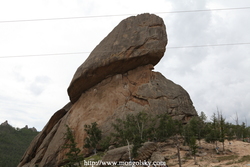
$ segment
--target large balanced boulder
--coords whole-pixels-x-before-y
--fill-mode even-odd
[[[78,68],[68,89],[71,102],[54,114],[44,128],[32,142],[23,157],[19,165],[25,167],[37,166],[42,167],[61,166],[67,150],[62,147],[67,141],[65,140],[66,124],[72,129],[77,146],[84,155],[88,150],[83,149],[86,136],[84,129],[84,125],[96,122],[102,131],[104,136],[109,134],[113,131],[112,125],[116,120],[125,118],[127,114],[142,112],[155,115],[167,113],[174,118],[186,122],[193,116],[197,114],[188,93],[179,85],[165,78],[161,73],[152,71],[156,63],[160,60],[164,53],[167,40],[164,22],[157,16],[149,14],[143,14],[135,17],[131,17],[122,21],[94,50],[86,61]]]
[[[101,41],[91,53],[84,63],[78,68],[72,80],[68,89],[68,92],[71,102],[74,103],[78,100],[82,93],[103,80],[104,79],[115,74],[123,73],[140,66],[148,64],[156,65],[160,60],[163,56],[165,51],[165,47],[167,43],[167,37],[165,27],[163,20],[159,17],[155,15],[151,14],[142,14],[142,15],[130,17],[124,20],[116,27],[113,30],[110,34]]]

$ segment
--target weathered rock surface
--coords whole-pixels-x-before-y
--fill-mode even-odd
[[[74,103],[78,100],[82,93],[90,88],[100,82],[107,77],[116,74],[123,73],[142,65],[151,64],[156,65],[164,54],[167,41],[166,29],[163,20],[159,17],[155,15],[151,14],[141,14],[143,15],[133,16],[128,18],[122,21],[118,26],[114,28],[112,32],[97,45],[85,62],[78,68],[72,80],[68,89],[68,92],[71,102]]]
[[[93,122],[97,122],[104,135],[108,135],[112,130],[112,124],[117,118],[124,119],[128,113],[137,113],[142,111],[151,114],[160,114],[167,113],[176,119],[182,120],[184,122],[188,121],[192,116],[197,115],[190,98],[187,92],[180,86],[167,79],[161,73],[152,71],[154,66],[160,60],[163,55],[167,41],[164,23],[160,18],[154,15],[144,14],[138,16],[129,18],[121,22],[118,26],[127,27],[124,29],[120,28],[116,28],[111,32],[116,35],[109,34],[95,49],[85,63],[79,67],[72,81],[68,90],[71,102],[53,115],[45,127],[32,142],[23,157],[19,165],[25,167],[29,167],[37,165],[40,167],[60,166],[65,156],[65,149],[62,147],[65,143],[64,134],[66,131],[66,124],[73,130],[76,142],[78,143],[77,147],[81,149],[83,153],[88,151],[83,149],[85,135],[84,124],[90,124]]]
[[[150,158],[150,161],[155,162],[153,161],[158,162],[162,162],[166,159],[165,158],[164,154],[158,151],[154,152],[153,152]]]
[[[152,65],[145,65],[147,66],[142,66],[123,74],[118,74],[104,80],[100,83],[83,93],[77,102],[73,105],[69,104],[64,108],[55,113],[49,122],[31,144],[19,166],[26,166],[33,165],[37,163],[43,166],[57,165],[61,163],[65,153],[61,146],[65,143],[64,138],[64,134],[66,131],[65,124],[69,125],[74,130],[75,134],[74,133],[79,148],[83,148],[83,141],[86,136],[84,132],[84,124],[90,124],[93,122],[97,122],[104,134],[108,134],[112,131],[111,124],[118,118],[124,118],[129,113],[137,113],[141,111],[153,114],[169,113],[173,117],[180,118],[184,121],[188,121],[190,116],[197,115],[187,92],[180,86],[167,79],[159,73],[151,71],[153,67]]]
[[[38,166],[56,166],[57,160],[56,162],[55,156],[50,156],[54,154],[57,155],[60,150],[62,145],[65,143],[64,138],[64,134],[66,130],[65,126],[63,126],[59,127],[60,123],[63,119],[64,115],[68,112],[72,105],[73,104],[69,103],[68,104],[58,111],[51,117],[49,121],[40,133],[34,138],[29,147],[26,151],[20,162],[18,166],[28,167],[32,167],[36,165],[37,164],[41,164]]]
[[[124,146],[122,147],[116,148],[108,151],[104,156],[102,159],[102,161],[127,161],[131,160],[129,158],[128,146]],[[145,144],[144,142],[142,147],[138,149],[138,158],[137,156],[136,160],[146,160],[150,158],[153,153],[157,148],[157,144],[153,142],[146,142]],[[132,148],[132,146],[130,146],[130,151]]]

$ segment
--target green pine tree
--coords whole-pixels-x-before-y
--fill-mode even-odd
[[[192,136],[190,137],[189,146],[191,150],[191,152],[194,157],[195,166],[196,164],[197,166],[196,155],[198,147],[197,143],[196,145],[196,140],[195,136]]]
[[[90,148],[94,149],[94,154],[96,154],[96,149],[98,144],[102,137],[102,133],[100,129],[97,127],[97,123],[95,122],[93,123],[90,124],[92,125],[84,125],[85,130],[87,134],[87,136],[84,141],[85,143],[84,147],[86,148]]]
[[[129,143],[133,144],[132,152],[132,156],[136,158],[138,148],[142,147],[141,146],[141,143],[146,142],[149,138],[153,138],[155,131],[155,122],[153,117],[148,114],[144,112],[140,112],[134,115],[132,114],[128,114],[125,119],[117,119],[115,123],[112,124],[113,127],[115,132],[111,134],[113,135],[112,136],[119,146],[124,146],[128,144]]]
[[[219,141],[222,142],[223,146],[223,152],[225,149],[225,142],[224,144],[226,136],[226,132],[225,127],[226,129],[225,122],[225,117],[224,119],[221,112],[220,116],[219,125],[220,130]]]
[[[156,137],[158,141],[164,141],[168,138],[172,136],[179,135],[181,134],[182,128],[182,123],[180,121],[174,120],[167,114],[163,114],[158,116],[159,120],[159,124],[156,129]]]
[[[77,143],[75,141],[75,137],[74,139],[73,133],[69,126],[67,124],[66,126],[67,130],[65,134],[65,138],[66,142],[63,147],[64,149],[68,149],[68,152],[66,154],[67,158],[65,160],[64,158],[65,166],[66,167],[74,167],[81,166],[81,161],[85,160],[82,154],[80,154],[81,150],[78,148],[77,147]]]
[[[208,142],[215,143],[215,147],[217,148],[217,142],[219,141],[220,137],[220,131],[219,122],[218,117],[217,119],[215,112],[212,116],[211,120],[213,121],[208,123],[207,122],[206,133],[207,131],[206,135],[207,134],[205,138],[206,142]]]
[[[234,125],[230,123],[226,122],[225,124],[225,128],[226,138],[229,142],[230,141],[236,138],[235,137],[235,136],[233,128],[234,128]]]
[[[143,142],[140,137],[139,135],[137,136],[136,136],[132,142],[133,143],[132,152],[131,151],[132,155],[130,156],[134,157],[137,157],[138,153],[137,150],[141,147]]]

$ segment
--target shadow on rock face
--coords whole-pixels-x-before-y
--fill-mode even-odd
[[[32,142],[20,162],[18,167],[41,166],[60,166],[65,158],[66,150],[62,147],[66,143],[65,139],[66,125],[70,127],[74,133],[75,140],[82,153],[86,153],[88,151],[83,149],[86,136],[84,129],[84,125],[97,122],[99,127],[106,136],[112,132],[112,122],[119,118],[124,118],[127,114],[136,113],[143,111],[154,115],[167,113],[174,118],[187,122],[192,116],[197,115],[188,93],[180,86],[165,78],[161,73],[151,71],[160,60],[164,54],[167,41],[167,36],[165,26],[161,18],[152,14],[141,14],[141,15],[130,17],[124,20],[108,34],[92,52],[86,60],[77,70],[69,86],[68,91],[70,99],[70,103],[54,114],[44,128]]]

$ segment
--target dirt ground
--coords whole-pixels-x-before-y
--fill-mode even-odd
[[[232,167],[245,167],[249,166],[250,167],[250,143],[235,140],[230,142],[226,141],[225,142],[225,151],[223,151],[223,148],[222,143],[218,143],[218,154],[215,149],[215,145],[201,141],[201,146],[198,150],[198,152],[196,158],[196,166],[195,164],[193,156],[189,155],[188,147],[184,146],[180,146],[180,151],[182,163],[182,167],[225,167],[223,166]],[[165,149],[163,147],[163,150],[169,158],[168,163],[169,166],[175,167],[179,167],[178,163],[178,159],[176,155],[177,151],[176,147],[169,148],[169,147]]]

